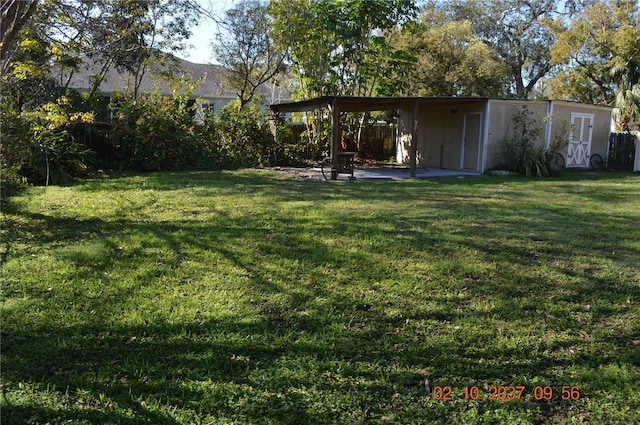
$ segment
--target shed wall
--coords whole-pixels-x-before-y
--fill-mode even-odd
[[[459,169],[463,168],[462,153],[464,138],[465,116],[472,113],[480,114],[481,130],[479,150],[479,171],[505,166],[503,154],[505,141],[514,137],[514,118],[517,112],[525,108],[529,113],[527,126],[538,133],[535,139],[537,144],[547,146],[557,138],[562,138],[567,144],[571,113],[594,114],[591,154],[597,153],[606,159],[611,117],[611,108],[559,101],[502,100],[491,99],[485,103],[421,106],[419,115],[417,166],[424,167]],[[400,163],[408,163],[409,159],[413,125],[412,111],[401,110],[399,114],[396,161]],[[566,144],[562,153],[566,159],[567,151]]]
[[[598,106],[559,101],[553,101],[552,126],[550,142],[561,138],[568,142],[568,133],[571,122],[571,113],[589,114],[593,114],[593,128],[590,155],[599,154],[606,161],[607,155],[609,137],[611,130],[611,108]],[[566,160],[567,156],[567,148],[566,145],[561,152]]]
[[[505,166],[503,155],[505,141],[514,137],[514,124],[513,119],[518,111],[525,108],[531,112],[530,117],[530,128],[539,131],[539,144],[543,144],[546,127],[545,118],[548,108],[548,102],[543,101],[511,100],[489,100],[489,113],[486,156],[485,169],[488,169]]]
[[[465,113],[484,113],[484,103],[477,104],[463,104],[424,106],[420,108],[418,130],[418,144],[417,165],[421,167],[427,167],[453,169],[462,169],[461,160]],[[398,121],[398,143],[396,155],[397,163],[409,163],[409,158],[412,126],[413,126],[412,112],[401,110]]]

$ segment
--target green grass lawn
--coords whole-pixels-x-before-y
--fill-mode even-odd
[[[161,173],[108,178],[61,187],[33,187],[2,205],[2,424],[232,424],[472,423],[495,424],[633,423],[640,420],[640,177],[629,174],[569,174],[563,178],[539,179],[492,177],[422,181],[298,182],[267,171]]]

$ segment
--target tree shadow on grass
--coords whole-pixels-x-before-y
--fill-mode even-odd
[[[394,416],[403,423],[444,420],[458,407],[437,409],[428,403],[422,380],[457,386],[479,382],[518,385],[534,377],[545,383],[564,384],[558,371],[578,364],[591,369],[610,361],[630,362],[636,349],[630,344],[639,329],[632,327],[595,341],[620,348],[601,356],[597,343],[571,357],[563,354],[585,342],[571,315],[600,298],[607,301],[592,307],[586,332],[623,314],[627,323],[637,310],[616,308],[627,298],[640,299],[638,284],[608,274],[604,267],[576,268],[575,254],[605,256],[610,268],[633,273],[637,249],[610,238],[601,239],[593,253],[583,239],[566,239],[567,222],[581,230],[581,237],[606,230],[610,217],[601,212],[588,213],[537,204],[529,208],[503,206],[497,209],[471,196],[452,199],[445,183],[376,183],[365,187],[280,183],[266,178],[257,185],[255,176],[229,178],[226,183],[211,183],[206,173],[193,186],[204,190],[198,197],[224,190],[263,194],[269,199],[258,213],[237,214],[228,206],[200,222],[197,217],[164,221],[122,220],[82,219],[26,212],[22,232],[72,266],[68,281],[75,282],[78,293],[35,285],[18,290],[28,298],[64,309],[73,299],[80,300],[72,309],[80,318],[63,327],[40,323],[3,326],[3,421],[24,418],[29,411],[43,422],[67,420],[132,423],[180,423],[171,413],[176,410],[195,419],[207,416],[250,422],[307,423],[360,423]],[[119,323],[113,312],[137,309],[138,294],[170,280],[188,293],[186,278],[208,286],[216,268],[211,259],[225,262],[233,275],[214,284],[244,290],[241,310],[212,314],[203,308],[201,318],[146,317],[144,324]],[[11,404],[19,383],[36,386],[38,393],[54,392],[72,407],[44,407],[42,402]],[[314,215],[284,214],[282,208],[289,203],[309,202],[323,213]],[[380,210],[352,212],[344,201],[399,203]],[[618,233],[630,239],[636,233],[632,216],[613,217]],[[78,282],[105,278],[105,293],[88,297]],[[159,175],[156,190],[175,190],[182,176]],[[568,330],[574,333],[545,345],[531,332],[560,333]],[[544,281],[535,274],[538,268],[573,284]],[[117,273],[134,275],[128,285],[108,285]],[[195,262],[196,272],[180,273],[189,261]],[[529,327],[520,337],[517,326],[527,321]],[[407,272],[405,256],[416,265]],[[516,342],[505,346],[503,333]]]
[[[288,347],[266,346],[254,346],[244,337],[264,335],[264,325],[225,322],[201,324],[197,326],[160,324],[138,327],[115,327],[97,330],[95,326],[30,331],[22,330],[23,338],[29,338],[28,348],[12,342],[16,337],[6,336],[3,349],[5,405],[2,410],[3,421],[26,414],[35,415],[42,422],[66,419],[87,419],[94,423],[112,421],[123,423],[181,423],[168,413],[175,408],[192,412],[192,421],[216,411],[204,411],[201,401],[207,398],[206,389],[198,389],[197,383],[202,381],[251,385],[246,378],[247,370],[256,367],[253,361],[268,362]],[[53,392],[66,394],[73,408],[63,409],[20,405],[12,408],[11,394],[19,383],[29,383],[37,386],[34,392]],[[213,407],[230,414],[238,408],[233,406],[233,394],[218,394],[219,399],[209,401]],[[239,336],[235,342],[225,339],[224,335]],[[158,402],[154,412],[146,407]]]

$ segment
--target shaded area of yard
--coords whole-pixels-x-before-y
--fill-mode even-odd
[[[454,180],[342,183],[296,182],[266,171],[153,173],[80,183],[67,187],[34,188],[10,201],[2,221],[2,423],[10,423],[418,423],[592,423],[633,422],[640,409],[637,382],[640,366],[640,179],[630,174],[572,175],[559,179],[485,178]],[[579,400],[535,400],[534,387],[551,386],[559,396],[562,386],[579,387]],[[521,401],[488,400],[490,385],[526,386]],[[451,401],[436,400],[425,389],[426,378],[431,388],[449,386],[453,389]],[[479,386],[479,400],[464,400],[464,386]]]

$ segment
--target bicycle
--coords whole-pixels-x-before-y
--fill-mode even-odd
[[[589,165],[591,169],[598,170],[604,170],[605,168],[605,163],[601,155],[597,154],[592,154],[590,157],[589,161]]]

